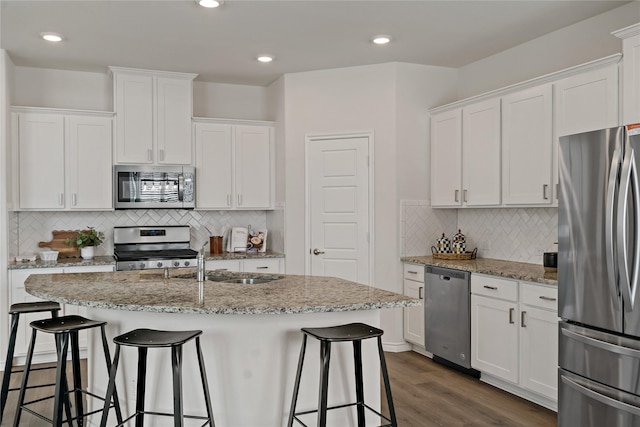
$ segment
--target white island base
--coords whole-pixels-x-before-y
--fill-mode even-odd
[[[88,308],[88,318],[107,321],[107,336],[111,346],[111,357],[114,353],[113,337],[137,328],[172,330],[202,330],[201,342],[205,361],[216,427],[273,427],[286,426],[302,338],[301,327],[322,327],[357,322],[379,327],[380,310],[370,310],[301,314],[257,314],[253,315],[160,313]],[[148,359],[145,409],[161,412],[172,412],[173,405],[170,349],[149,349]],[[329,406],[355,401],[352,343],[332,343],[329,389]],[[189,341],[183,348],[183,384],[184,414],[206,415],[194,343]],[[310,337],[308,341],[297,411],[316,409],[318,404],[320,358],[318,341]],[[137,349],[132,347],[122,347],[118,372],[118,391],[124,415],[132,414],[135,408]],[[377,344],[375,339],[363,340],[363,361],[365,401],[368,405],[380,410],[380,379]],[[88,389],[99,395],[105,395],[107,376],[99,333],[92,332],[89,346],[88,375]],[[347,427],[357,425],[354,407],[329,411],[327,427]],[[147,416],[145,426],[173,426],[173,420],[169,417]],[[380,418],[367,410],[367,425],[380,425]],[[309,426],[316,426],[316,414],[300,417]],[[185,426],[201,426],[203,421],[185,419]],[[111,410],[108,426],[116,425],[115,412]],[[93,415],[90,425],[99,425],[99,418]],[[95,408],[101,403],[95,399],[89,399]]]

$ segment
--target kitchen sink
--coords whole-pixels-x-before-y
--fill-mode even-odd
[[[285,276],[270,276],[248,277],[239,277],[231,275],[223,275],[212,273],[208,273],[204,275],[206,281],[219,282],[238,284],[259,284],[268,283],[272,281],[281,279]],[[174,277],[182,279],[197,279],[197,273],[188,273],[190,274],[178,275]]]

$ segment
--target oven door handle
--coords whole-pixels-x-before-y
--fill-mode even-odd
[[[178,199],[181,203],[184,199],[184,176],[183,174],[179,174],[178,177]]]

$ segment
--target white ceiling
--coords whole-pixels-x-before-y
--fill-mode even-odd
[[[105,72],[108,65],[126,67],[197,73],[202,81],[266,86],[286,73],[397,61],[438,66],[459,67],[622,5],[628,1],[571,0],[567,1],[496,1],[358,0],[257,1],[229,0],[218,9],[204,9],[191,0],[107,0],[61,1],[1,0],[1,47],[7,51],[16,65],[38,67]],[[38,35],[45,30],[63,34],[65,40],[57,46],[41,40]],[[390,45],[376,46],[369,41],[376,34],[389,34],[394,38]],[[255,62],[256,54],[269,53],[277,57],[270,65]]]

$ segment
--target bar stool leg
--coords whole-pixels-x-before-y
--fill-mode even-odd
[[[107,371],[110,376],[111,370],[111,359],[109,349],[109,344],[107,340],[105,329],[105,325],[101,325],[101,335],[103,347],[104,355],[106,363]],[[114,382],[114,387],[112,391],[112,396],[104,400],[110,405],[113,398],[113,403],[116,414],[117,423],[121,424],[123,420],[117,392]]]
[[[360,340],[353,340],[354,357],[355,379],[356,391],[358,427],[365,427],[365,414],[364,401],[363,380],[362,357],[362,348]]]
[[[54,336],[60,342],[56,373],[54,401],[53,423],[54,427],[62,427],[62,415],[63,403],[66,398],[66,391],[64,385],[66,382],[66,364],[69,342],[69,333],[59,333]],[[26,365],[24,369],[28,369]]]
[[[388,375],[387,368],[382,344],[381,337],[377,337],[379,355],[382,373],[385,389],[387,400],[388,407],[390,415],[391,422],[393,427],[397,427],[397,422],[396,417],[391,391],[390,383]]]
[[[144,427],[144,415],[141,413],[144,412],[145,394],[145,381],[146,377],[147,355],[147,348],[139,347],[138,350],[138,374],[137,379],[136,402],[136,418],[135,427]]]
[[[173,382],[174,417],[174,427],[183,427],[183,422],[182,377],[182,345],[172,346],[172,360]]]
[[[320,383],[318,413],[318,427],[326,427],[327,409],[328,384],[329,366],[330,362],[331,342],[322,340],[321,343],[321,364]]]
[[[19,426],[22,410],[22,406],[24,403],[25,394],[32,361],[34,348],[36,337],[36,331],[35,328],[32,332],[31,339],[29,346],[26,360],[24,368],[22,382],[18,398],[18,404],[14,420],[14,427],[18,427]]]
[[[297,403],[297,399],[299,391],[300,385],[301,376],[306,348],[307,336],[306,334],[303,334],[303,338],[299,357],[298,364],[294,386],[292,401],[288,420],[287,427],[292,427]]]
[[[215,423],[213,418],[213,414],[211,401],[206,372],[204,361],[201,348],[200,339],[199,337],[196,337],[196,345],[197,355],[202,383],[207,414],[211,427],[215,427]]]
[[[75,399],[76,409],[77,423],[79,427],[83,427],[84,423],[84,415],[83,400],[81,376],[78,332],[76,331],[70,331],[73,380],[73,386]]]
[[[13,358],[17,333],[19,318],[19,313],[15,313],[11,315],[11,321],[9,343],[7,351],[2,383],[0,394],[0,423],[2,422],[4,410],[5,408],[8,395],[11,373],[13,365]]]
[[[119,362],[120,350],[120,345],[116,344],[116,350],[115,348],[114,358],[109,370],[109,380],[106,394],[103,409],[100,427],[106,427],[111,401],[114,395],[115,389],[115,384],[117,368]],[[118,419],[118,424],[122,423],[122,419]]]

